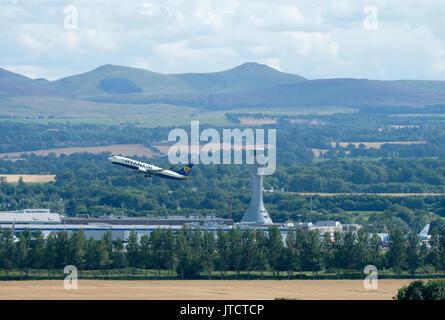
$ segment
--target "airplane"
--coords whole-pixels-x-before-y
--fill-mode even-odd
[[[420,241],[424,242],[425,241],[429,241],[431,237],[431,235],[428,235],[429,230],[430,226],[430,224],[426,224],[424,228],[420,231],[419,236],[420,237]]]
[[[154,175],[164,178],[170,179],[183,180],[188,179],[188,175],[193,165],[192,162],[178,170],[171,170],[174,168],[164,169],[156,166],[120,156],[113,155],[107,159],[114,164],[126,167],[131,169],[135,172],[144,173],[145,177],[150,177]]]
[[[430,224],[426,224],[424,228],[421,230],[419,234],[418,233],[421,242],[427,242],[430,240],[431,236],[432,235],[428,235]],[[390,241],[388,233],[379,233],[378,235],[380,236],[383,244],[387,246],[388,242]]]

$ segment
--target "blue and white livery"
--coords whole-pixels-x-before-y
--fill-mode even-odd
[[[166,169],[161,168],[156,166],[120,156],[113,155],[107,159],[114,164],[126,167],[131,169],[135,172],[142,173],[147,177],[149,177],[153,175],[169,179],[183,180],[187,179],[193,165],[190,163],[178,170]]]

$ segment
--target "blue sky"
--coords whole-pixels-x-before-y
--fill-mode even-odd
[[[300,1],[296,0],[184,0],[135,1],[131,0],[0,0],[0,67],[32,77],[54,79],[90,70],[104,64],[113,64],[137,67],[163,73],[208,72],[224,70],[248,61],[256,61],[287,72],[298,74],[311,79],[320,78],[348,77],[376,79],[420,79],[445,80],[445,3],[441,0],[404,1],[372,0]],[[77,24],[73,18],[77,12]],[[364,9],[372,5],[371,11]]]

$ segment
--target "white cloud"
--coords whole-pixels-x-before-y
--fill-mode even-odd
[[[305,20],[303,16],[300,12],[298,8],[294,6],[280,6],[278,9],[278,15],[284,20],[291,25],[297,26],[302,24]]]
[[[139,1],[99,0],[77,0],[70,2],[78,9],[78,30],[64,30],[64,3],[54,0],[34,1],[1,1],[0,6],[0,46],[2,50],[0,66],[16,66],[26,71],[25,65],[36,76],[53,76],[62,72],[77,73],[108,63],[138,66],[165,73],[186,72],[208,72],[228,68],[246,61],[256,61],[310,78],[349,77],[391,79],[412,78],[427,79],[445,79],[445,34],[443,26],[445,19],[445,7],[437,0],[406,0],[401,4],[384,0],[341,0],[337,1],[321,0],[316,3],[300,0],[143,0]],[[363,8],[371,3],[378,9],[379,29],[370,31],[363,28]]]

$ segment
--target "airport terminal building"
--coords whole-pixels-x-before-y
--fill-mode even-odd
[[[196,213],[188,216],[149,217],[105,216],[95,218],[85,217],[66,217],[57,213],[53,213],[48,209],[25,209],[9,212],[0,212],[0,229],[12,229],[15,234],[28,229],[32,232],[41,231],[45,237],[52,231],[65,231],[70,232],[78,230],[83,230],[87,240],[91,237],[96,240],[101,239],[105,232],[111,231],[113,240],[121,239],[126,242],[132,230],[137,231],[139,237],[145,234],[148,235],[155,229],[171,229],[175,232],[185,226],[194,228],[198,227],[202,230],[207,230],[215,232],[221,227],[225,232],[235,227],[239,227],[243,230],[247,228],[256,229],[262,228],[267,232],[269,226],[256,226],[240,223],[234,223],[232,219],[226,219],[218,218],[212,214],[208,214],[205,218],[199,217]],[[337,232],[346,232],[350,231],[355,232],[359,230],[362,226],[354,224],[349,225],[334,221],[319,221],[315,223],[298,223],[276,224],[280,228],[284,239],[289,228],[300,228],[305,231],[318,230],[321,234],[332,231]]]

